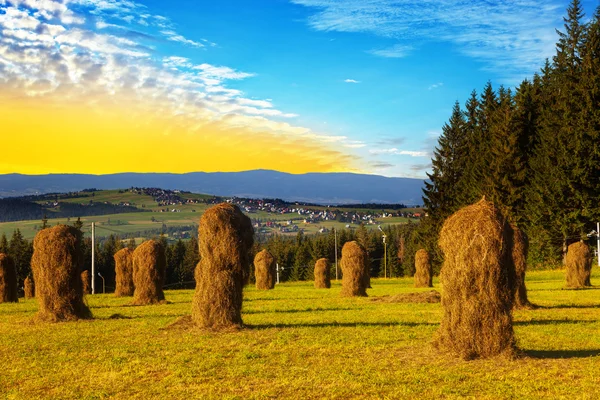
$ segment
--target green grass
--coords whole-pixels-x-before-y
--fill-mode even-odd
[[[339,298],[340,286],[336,282],[331,290],[315,290],[309,282],[282,284],[271,291],[259,292],[252,287],[245,288],[243,316],[248,329],[221,334],[181,329],[163,329],[180,317],[190,314],[193,291],[166,291],[170,304],[144,307],[127,307],[128,300],[105,295],[87,296],[96,319],[71,323],[35,324],[30,321],[37,308],[35,301],[22,301],[17,304],[0,304],[0,397],[12,399],[53,398],[61,399],[132,398],[188,399],[193,398],[290,398],[299,399],[322,398],[454,398],[466,396],[477,398],[600,398],[600,288],[579,291],[563,290],[564,271],[534,271],[527,276],[530,299],[545,308],[515,312],[515,333],[525,357],[514,361],[500,359],[461,361],[437,354],[430,344],[442,314],[440,304],[392,304],[372,301],[368,298]],[[371,297],[414,291],[411,279],[372,280]],[[597,271],[592,282],[600,280]]]

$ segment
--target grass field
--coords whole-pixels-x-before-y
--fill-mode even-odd
[[[164,329],[183,315],[190,315],[192,291],[166,291],[168,305],[129,308],[128,300],[107,295],[87,296],[96,319],[71,323],[35,324],[30,321],[37,307],[34,300],[0,305],[0,398],[17,399],[50,398],[64,399],[135,398],[189,399],[194,398],[264,399],[269,398],[309,399],[314,398],[454,398],[468,396],[479,398],[571,398],[594,399],[600,397],[600,288],[576,291],[562,290],[564,273],[559,271],[530,272],[527,280],[531,300],[543,308],[515,312],[515,333],[524,356],[516,361],[501,359],[462,361],[437,354],[430,344],[441,317],[441,304],[406,304],[374,302],[373,297],[414,291],[411,279],[373,280],[369,298],[339,298],[340,286],[336,282],[330,290],[315,290],[310,282],[282,284],[271,291],[258,292],[252,287],[245,288],[243,316],[248,328],[235,332],[219,334],[179,328]],[[596,270],[592,283],[600,278]]]

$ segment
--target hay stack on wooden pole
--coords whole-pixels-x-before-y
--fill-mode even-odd
[[[24,295],[25,299],[29,299],[34,298],[35,295],[34,284],[33,280],[28,276],[24,281]]]
[[[345,243],[342,249],[341,267],[343,276],[342,279],[342,290],[341,295],[345,297],[362,296],[367,296],[366,290],[368,286],[368,259],[366,251],[357,241],[351,241]]]
[[[445,258],[441,273],[441,279],[444,289],[442,299],[444,314],[434,345],[440,350],[449,352],[464,359],[482,358],[500,355],[515,356],[515,342],[512,324],[512,310],[514,295],[515,269],[512,256],[512,232],[506,220],[495,206],[484,199],[475,204],[461,209],[446,220],[441,230],[439,242]]]
[[[115,268],[115,275],[116,281],[115,296],[119,297],[128,296],[133,296],[134,292],[133,273],[133,250],[129,248],[123,248],[114,254]]]
[[[425,249],[419,249],[415,255],[415,268],[414,283],[414,287],[420,288],[425,287],[433,287],[432,281],[432,277],[433,273],[431,264],[429,254]]]
[[[515,287],[514,308],[519,309],[528,309],[535,307],[529,302],[525,282],[525,278],[527,266],[527,258],[529,245],[527,236],[515,225],[511,225],[513,236],[512,240],[513,246],[512,256],[515,267]]]
[[[81,274],[82,288],[83,294],[86,295],[92,294],[91,293],[90,278],[90,274],[88,270],[84,270]]]
[[[91,313],[83,300],[83,291],[80,274],[82,270],[83,258],[80,231],[73,227],[64,225],[59,225],[41,230],[35,237],[33,246],[34,250],[31,263],[36,290],[36,296],[39,306],[39,311],[36,317],[38,320],[55,322],[60,321],[71,321],[83,318],[91,318]]]
[[[568,288],[582,288],[591,286],[590,280],[592,264],[592,257],[590,249],[588,245],[582,241],[569,245],[566,257],[566,280]]]
[[[316,261],[314,269],[314,288],[325,288],[329,289],[331,287],[330,276],[330,264],[327,258],[321,258]]]
[[[260,290],[269,290],[275,288],[276,276],[276,261],[273,255],[265,249],[256,254],[254,261],[255,270],[256,288]]]
[[[221,330],[242,327],[241,309],[242,305],[242,290],[249,273],[249,253],[254,241],[254,232],[250,219],[242,213],[237,206],[225,203],[221,203],[207,210],[201,217],[199,227],[199,251],[201,259],[195,270],[196,289],[192,305],[192,319],[197,326],[204,329]]]
[[[165,299],[163,288],[166,270],[166,258],[164,246],[159,241],[153,240],[147,240],[137,247],[132,256],[134,291],[132,305],[148,305],[162,303]]]
[[[12,258],[6,254],[0,252],[0,303],[9,302],[18,302],[18,290],[17,292],[18,282],[15,264]]]

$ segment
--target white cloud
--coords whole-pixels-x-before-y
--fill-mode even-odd
[[[219,81],[227,79],[239,80],[255,76],[255,75],[251,73],[239,72],[225,66],[215,66],[205,63],[198,65],[193,67],[193,69],[201,71],[200,75],[206,78],[211,78]]]
[[[205,47],[205,45],[199,42],[192,40],[188,39],[172,30],[164,30],[160,32],[167,38],[167,40],[178,42],[194,47],[199,48]]]
[[[425,151],[416,151],[400,150],[396,148],[389,149],[370,149],[368,153],[375,155],[405,155],[413,157],[427,157],[431,154]]]
[[[442,82],[438,82],[440,83],[433,84],[428,87],[428,90],[433,90],[438,88],[444,85],[443,84]]]
[[[361,82],[353,79],[345,79],[344,82],[346,83],[350,83],[357,84]]]
[[[369,53],[378,56],[388,58],[402,58],[407,56],[413,48],[412,46],[396,44],[396,45],[387,48],[370,50]]]

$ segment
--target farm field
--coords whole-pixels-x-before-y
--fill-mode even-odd
[[[243,317],[248,328],[238,331],[218,334],[169,325],[191,312],[192,290],[166,291],[167,305],[130,307],[128,298],[115,298],[111,295],[88,296],[87,300],[95,316],[94,320],[54,324],[35,324],[30,321],[38,308],[34,299],[15,304],[0,304],[0,397],[12,399],[52,398],[64,399],[83,398],[160,398],[179,399],[202,398],[304,398],[357,398],[456,398],[466,396],[480,398],[600,398],[600,287],[583,290],[564,290],[564,271],[533,271],[526,276],[530,300],[542,308],[514,312],[515,333],[524,357],[513,361],[500,358],[465,362],[438,354],[430,345],[442,315],[441,304],[408,304],[374,301],[375,297],[426,290],[412,288],[413,278],[391,279],[373,279],[368,298],[340,298],[340,283],[334,281],[332,289],[314,289],[311,282],[284,283],[269,291],[259,292],[249,285],[244,291]],[[599,282],[600,274],[595,268],[592,284]],[[436,278],[435,290],[442,290]]]

